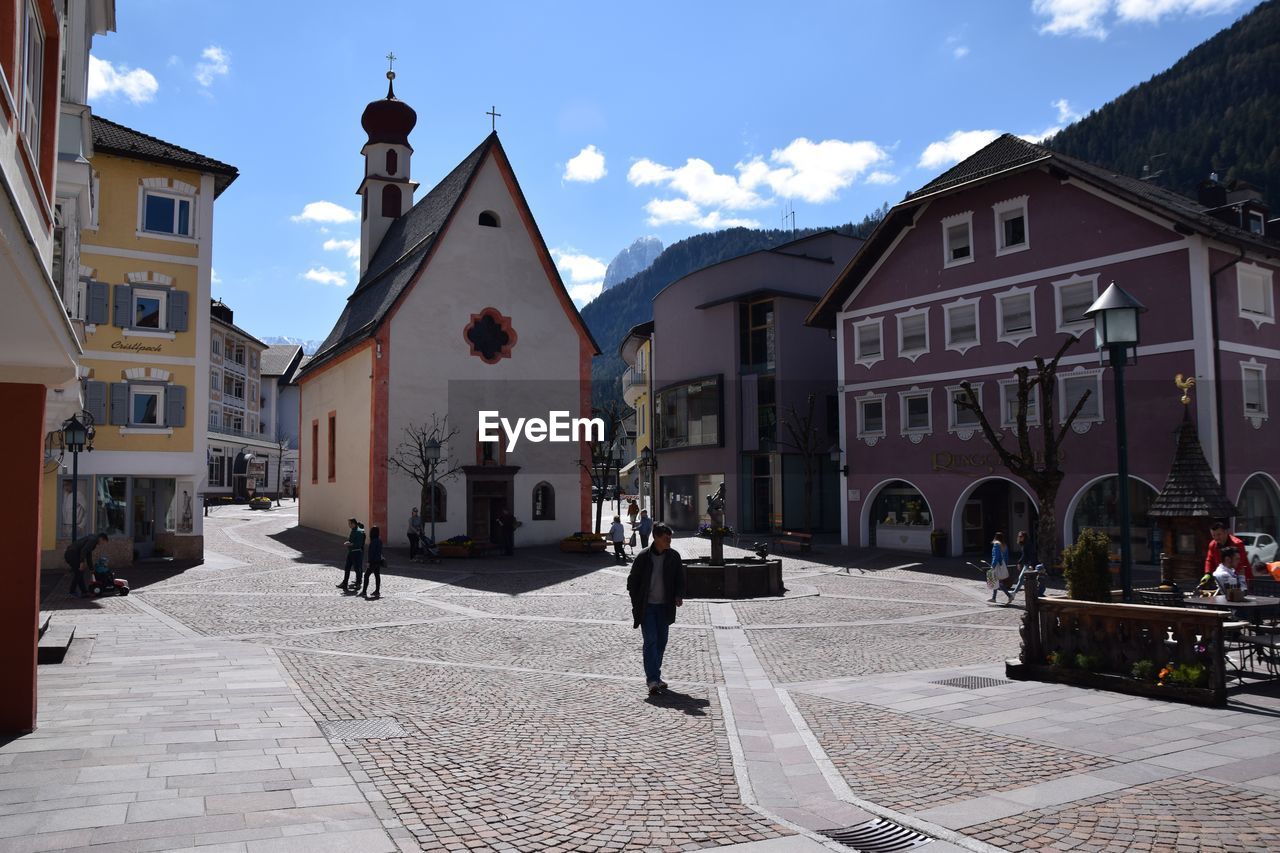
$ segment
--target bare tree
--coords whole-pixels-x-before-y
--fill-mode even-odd
[[[277,426],[273,442],[278,453],[276,470],[277,474],[276,505],[281,506],[282,480],[282,475],[285,454],[294,447],[294,440],[283,427]],[[294,475],[296,478],[296,467]]]
[[[577,461],[578,465],[586,470],[593,486],[597,492],[595,530],[600,531],[604,503],[609,477],[609,468],[612,463],[611,451],[615,443],[622,433],[624,417],[617,402],[610,402],[605,407],[592,410],[593,416],[601,418],[605,425],[604,436],[602,440],[587,442],[590,450],[591,464],[586,466],[579,455]]]
[[[779,440],[778,444],[794,449],[800,457],[802,465],[803,483],[803,525],[807,533],[812,533],[812,493],[814,481],[818,472],[822,457],[826,451],[826,446],[814,421],[815,395],[811,392],[807,398],[807,407],[803,417],[794,405],[789,407],[784,423],[784,427],[789,436],[789,440]]]
[[[1060,425],[1056,424],[1056,379],[1060,360],[1078,337],[1068,335],[1055,355],[1048,362],[1041,356],[1034,357],[1034,367],[1023,365],[1014,370],[1017,381],[1016,414],[1014,434],[1017,444],[1016,452],[1006,447],[1002,434],[994,427],[983,410],[976,394],[968,381],[961,382],[966,397],[957,400],[956,404],[975,413],[984,436],[1009,472],[1025,481],[1034,493],[1038,502],[1037,553],[1039,561],[1050,567],[1055,564],[1057,556],[1056,498],[1064,476],[1061,466],[1060,449],[1063,441],[1092,392],[1087,390]],[[1028,407],[1036,388],[1039,393],[1039,415],[1042,441],[1040,450],[1033,449],[1028,421]]]
[[[390,468],[401,471],[420,486],[419,511],[424,521],[429,522],[435,517],[434,496],[431,489],[432,484],[451,478],[461,470],[462,465],[452,453],[451,439],[459,434],[459,429],[449,425],[447,415],[432,414],[429,421],[411,422],[404,428],[402,440],[394,452],[388,455],[387,461]],[[432,442],[438,450],[438,458],[432,459]]]

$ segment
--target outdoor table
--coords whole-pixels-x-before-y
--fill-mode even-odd
[[[1184,598],[1184,606],[1212,609],[1228,609],[1236,612],[1243,617],[1247,616],[1251,622],[1257,623],[1266,610],[1280,608],[1280,597],[1250,595],[1245,600],[1232,602],[1222,595],[1210,597],[1201,597],[1194,593],[1185,593]]]
[[[1240,663],[1235,667],[1237,675],[1247,674],[1253,677],[1274,678],[1280,675],[1280,645],[1275,634],[1267,632],[1258,634],[1240,635],[1239,640]],[[1280,597],[1250,595],[1243,601],[1229,602],[1225,596],[1201,597],[1192,592],[1184,595],[1184,604],[1189,607],[1230,610],[1238,616],[1251,622],[1255,628],[1260,625],[1262,617],[1266,611],[1280,608]],[[1265,675],[1248,664],[1264,664],[1266,670]]]

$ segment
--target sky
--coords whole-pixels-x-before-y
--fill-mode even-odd
[[[359,185],[363,173],[361,113],[367,103],[385,96],[386,53],[395,53],[396,95],[417,110],[412,173],[421,197],[488,135],[494,105],[500,138],[567,287],[580,306],[598,294],[608,260],[640,236],[655,235],[668,245],[696,233],[738,225],[779,227],[790,209],[799,228],[851,222],[920,186],[1003,131],[1039,139],[1154,75],[1255,6],[1254,0],[857,0],[790,3],[728,2],[443,2],[354,3],[349,0],[117,0],[117,32],[96,38],[91,57],[90,100],[94,113],[239,167],[240,176],[215,204],[213,294],[234,309],[237,323],[256,335],[321,340],[327,335],[357,281]]]

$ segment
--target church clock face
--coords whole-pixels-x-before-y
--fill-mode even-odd
[[[504,358],[509,358],[517,340],[517,335],[511,324],[511,319],[494,308],[489,307],[476,314],[472,314],[469,323],[464,330],[464,337],[470,348],[471,355],[478,357],[488,364],[495,364]]]

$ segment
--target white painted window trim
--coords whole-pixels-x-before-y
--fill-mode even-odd
[[[957,385],[946,386],[948,409],[948,431],[963,440],[969,440],[975,434],[981,431],[980,423],[975,412],[975,422],[971,424],[958,424],[958,418],[960,411],[955,399],[958,393],[963,393],[963,386]],[[985,405],[982,392],[983,382],[970,382],[981,408]]]
[[[1037,324],[1036,320],[1035,289],[1034,284],[1023,287],[1015,287],[994,295],[996,307],[996,333],[997,341],[1007,343],[1015,347],[1035,336]],[[1013,298],[1024,295],[1028,298],[1030,309],[1030,328],[1026,330],[1012,333],[1004,333],[1004,301]]]
[[[1275,324],[1275,299],[1273,279],[1271,270],[1252,264],[1244,265],[1237,265],[1237,300],[1239,316],[1253,323],[1256,329],[1267,323]],[[1264,297],[1265,309],[1261,314],[1243,309],[1245,285],[1250,280],[1254,283],[1261,285]]]
[[[930,352],[929,316],[929,307],[912,309],[896,314],[898,338],[898,356],[914,362],[922,355]],[[916,316],[922,316],[924,321],[924,331],[925,341],[922,349],[906,350],[904,343],[903,320]]]
[[[174,431],[172,427],[162,427],[134,426],[130,427],[122,426],[118,428],[120,435],[173,435]]]
[[[1023,195],[993,205],[993,210],[995,229],[995,253],[997,257],[1013,254],[1028,250],[1030,246],[1029,209],[1028,195]],[[1024,242],[1010,247],[1004,247],[1003,242],[1004,234],[1002,224],[1002,214],[1021,209],[1024,222]]]
[[[871,319],[853,323],[854,364],[870,368],[884,359],[885,344],[883,332],[883,317],[878,317]],[[875,356],[864,359],[861,355],[861,329],[872,327],[877,327],[879,334],[879,351]]]
[[[1091,378],[1095,381],[1092,397],[1097,400],[1097,415],[1093,417],[1078,416],[1072,424],[1073,431],[1082,434],[1087,432],[1093,423],[1102,423],[1105,419],[1105,397],[1103,393],[1102,380],[1103,368],[1087,369],[1078,365],[1074,370],[1065,373],[1060,372],[1057,377],[1058,384],[1057,395],[1059,425],[1063,424],[1070,413],[1070,408],[1065,390],[1068,379]]]
[[[135,285],[130,294],[130,325],[123,330],[126,335],[130,334],[142,337],[167,337],[174,340],[174,333],[167,329],[167,309],[169,290],[163,287],[150,287]],[[154,298],[159,300],[158,322],[159,326],[155,329],[133,326],[137,318],[137,301],[140,297],[145,298]]]
[[[198,192],[196,187],[177,180],[153,177],[143,179],[139,182],[136,227],[136,236],[189,243],[196,242],[199,229],[197,218],[199,205],[197,203]],[[150,231],[145,229],[145,201],[148,194],[170,197],[175,200],[175,229],[177,222],[178,210],[177,201],[187,201],[189,205],[189,234]]]
[[[1267,397],[1266,372],[1267,364],[1259,361],[1255,358],[1251,358],[1247,361],[1240,361],[1242,384],[1242,405],[1243,415],[1255,429],[1259,429],[1269,417],[1269,407]],[[1248,384],[1250,373],[1257,375],[1260,386],[1260,410],[1256,412],[1249,412],[1244,392]]]
[[[1093,297],[1091,301],[1096,301],[1098,294],[1098,273],[1088,276],[1074,275],[1068,278],[1051,282],[1054,288],[1056,329],[1060,333],[1068,333],[1078,335],[1083,331],[1093,327],[1093,322],[1087,319],[1064,325],[1062,309],[1062,289],[1083,282],[1089,282],[1092,286]]]
[[[152,432],[167,427],[165,404],[166,390],[164,385],[147,383],[130,383],[128,390],[128,428],[143,432]],[[157,416],[156,424],[144,424],[134,423],[132,419],[135,411],[135,395],[144,394],[155,394],[157,398],[156,410]]]
[[[973,211],[966,211],[941,219],[942,244],[944,260],[943,269],[952,268],[974,262],[975,245],[972,221],[973,217]],[[969,255],[964,258],[952,260],[951,251],[948,238],[948,232],[951,227],[964,223],[968,228],[969,244]]]
[[[932,399],[932,388],[922,389],[914,385],[909,389],[899,392],[900,420],[900,434],[918,445],[924,436],[933,434]],[[912,428],[908,426],[909,420],[907,400],[922,397],[927,400],[929,422],[927,426],[922,428]]]
[[[1016,378],[998,380],[999,392],[999,401],[1001,416],[1000,425],[1002,429],[1017,429],[1016,419],[1010,419],[1006,417],[1005,398],[1005,389],[1013,387],[1015,399],[1018,382]],[[1028,427],[1038,427],[1041,423],[1041,403],[1038,385],[1032,385],[1029,396],[1034,400],[1034,417],[1029,416],[1027,420]]]
[[[855,427],[856,437],[870,447],[874,447],[876,443],[887,435],[887,423],[886,394],[869,392],[855,399]],[[881,407],[881,428],[877,431],[866,430],[864,416],[864,405],[868,403],[879,403]]]
[[[963,354],[981,344],[980,297],[974,297],[957,299],[943,305],[944,321],[945,349]],[[952,310],[967,305],[972,305],[974,310],[974,341],[955,345],[952,341],[951,318]]]
[[[120,333],[123,338],[148,338],[173,341],[176,340],[176,333],[171,331],[161,330],[123,328]]]

